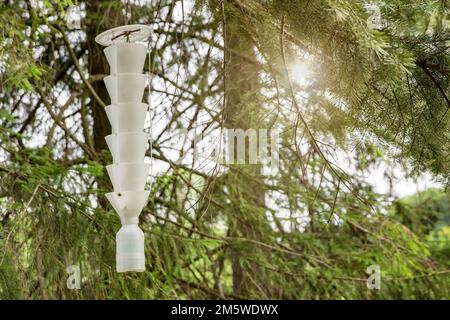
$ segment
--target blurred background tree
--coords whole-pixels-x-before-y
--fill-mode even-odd
[[[6,0],[0,6],[0,179],[0,298],[112,299],[116,298],[309,299],[449,298],[449,195],[445,188],[449,183],[449,64],[448,1],[407,0],[341,1],[275,0],[269,1],[239,0],[48,1]],[[108,28],[131,23],[149,24],[154,28],[146,72],[152,72],[152,133],[155,180],[149,201],[140,218],[146,237],[147,272],[139,274],[116,274],[115,269],[115,234],[121,223],[103,195],[112,188],[103,166],[112,161],[103,137],[111,132],[103,107],[110,102],[102,78],[110,71],[100,47],[94,41],[95,36]],[[281,132],[280,163],[277,171],[267,173],[267,165],[218,164],[207,158],[188,157],[182,162],[175,161],[184,150],[192,156],[193,134],[178,140],[174,133],[180,128],[207,133],[215,144],[214,134],[225,128],[277,129]],[[401,164],[408,175],[432,174],[442,187],[398,200],[391,192],[379,193],[366,176],[383,164],[389,167]],[[368,290],[366,267],[379,264],[382,272],[381,290]],[[66,267],[79,264],[82,276],[81,290],[68,290]],[[80,6],[80,28],[69,28],[64,17],[70,4]],[[386,171],[387,179],[394,181],[395,172]]]

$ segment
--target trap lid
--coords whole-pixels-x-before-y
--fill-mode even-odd
[[[152,29],[149,25],[136,24],[130,25],[122,26],[107,30],[103,32],[96,36],[95,41],[99,44],[105,46],[109,46],[115,43],[133,42],[146,41],[149,37],[151,33]]]

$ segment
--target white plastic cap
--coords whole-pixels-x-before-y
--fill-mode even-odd
[[[127,224],[122,226],[116,236],[116,264],[117,272],[128,272],[132,271],[137,272],[141,272],[145,271],[145,264],[144,241],[144,234],[137,224]]]

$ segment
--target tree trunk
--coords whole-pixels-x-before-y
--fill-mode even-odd
[[[105,75],[109,74],[109,66],[103,51],[104,47],[95,42],[95,37],[100,33],[115,26],[113,22],[120,23],[122,14],[118,11],[109,10],[109,3],[96,0],[86,2],[86,10],[87,14],[86,25],[86,30],[88,54],[88,69],[89,75]],[[93,121],[92,126],[93,142],[93,146],[102,164],[106,164],[105,151],[108,152],[105,136],[111,134],[111,126],[103,106],[91,95],[90,98],[90,109]],[[92,85],[97,94],[106,105],[110,103],[110,98],[105,85],[103,81],[94,81]],[[105,176],[97,178],[98,189],[103,190],[111,190],[112,186],[106,174]],[[104,208],[109,204],[102,193],[98,198],[99,205]]]
[[[101,1],[89,1],[86,3],[87,7],[87,36],[88,58],[88,70],[90,75],[105,74],[109,74],[109,67],[103,51],[103,47],[95,42],[95,38],[97,34],[109,28],[109,26],[104,24],[110,19],[97,19],[97,17],[102,17],[103,15]],[[102,153],[103,150],[107,149],[107,145],[104,137],[111,133],[111,127],[108,120],[103,106],[100,105],[95,98],[91,96],[90,106],[91,108],[93,120],[93,138],[94,148],[97,153]],[[107,104],[109,103],[110,99],[105,85],[103,81],[95,81],[92,85],[99,97]]]
[[[224,36],[226,49],[224,54],[225,64],[225,127],[232,129],[241,129],[245,130],[251,127],[256,130],[258,129],[249,117],[250,113],[245,112],[249,106],[249,102],[254,103],[259,93],[258,84],[258,65],[251,62],[256,60],[255,53],[251,38],[241,27],[237,17],[227,17]],[[265,200],[265,193],[263,179],[261,173],[261,168],[260,164],[246,165],[234,164],[230,166],[226,184],[228,188],[231,205],[231,210],[229,214],[229,234],[233,237],[252,239],[261,239],[267,227],[264,214]],[[231,256],[234,294],[243,297],[254,297],[261,294],[262,285],[260,281],[261,271],[256,264],[249,262],[242,264],[243,259],[257,255],[254,246],[244,246],[231,246]],[[246,146],[246,161],[248,161],[248,150]],[[234,143],[235,154],[236,156],[236,143]],[[242,205],[243,200],[247,205]]]

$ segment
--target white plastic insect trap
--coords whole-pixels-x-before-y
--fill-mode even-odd
[[[112,127],[112,134],[105,137],[108,147],[112,153],[113,163],[106,167],[113,186],[113,192],[107,193],[106,197],[120,217],[122,225],[116,236],[116,266],[117,272],[127,272],[131,271],[140,272],[145,271],[144,234],[138,225],[140,213],[147,203],[150,191],[145,190],[146,181],[148,176],[150,165],[143,162],[148,145],[149,135],[144,132],[145,119],[150,105],[142,102],[144,91],[149,80],[147,75],[142,73],[147,53],[147,48],[145,44],[151,33],[151,27],[143,25],[128,25],[105,31],[97,36],[95,40],[99,44],[105,46],[104,52],[110,66],[110,75],[103,78],[112,103],[106,107],[106,112]]]

